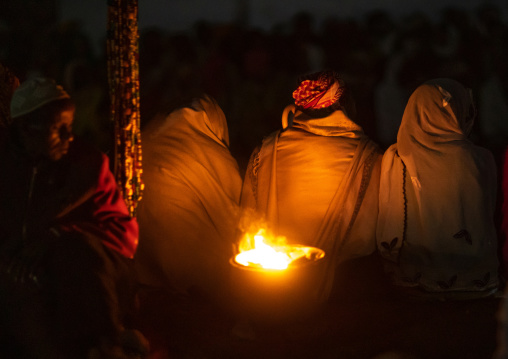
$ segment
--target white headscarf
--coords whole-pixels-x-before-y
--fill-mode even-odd
[[[395,278],[399,285],[420,286],[429,291],[480,291],[497,286],[497,251],[496,235],[493,219],[496,195],[496,169],[493,157],[488,151],[473,144],[467,137],[473,122],[473,103],[470,91],[454,80],[446,79],[436,79],[419,86],[408,101],[397,137],[397,144],[391,146],[384,155],[381,172],[380,195],[380,209],[377,234],[380,253],[395,263]]]
[[[185,291],[193,286],[205,291],[211,290],[223,280],[232,252],[232,246],[236,239],[238,207],[242,181],[239,172],[237,163],[229,151],[229,135],[225,116],[216,101],[206,95],[193,101],[189,106],[180,108],[168,115],[154,119],[142,132],[144,150],[143,177],[146,187],[138,212],[138,220],[140,228],[140,241],[137,256],[137,263],[142,282],[166,286]]]

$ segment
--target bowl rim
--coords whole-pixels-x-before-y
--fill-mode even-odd
[[[309,260],[299,264],[291,266],[291,265],[284,269],[278,269],[264,268],[256,266],[246,266],[242,264],[237,262],[235,259],[238,253],[234,254],[229,261],[232,266],[240,269],[258,272],[277,273],[281,273],[286,271],[295,270],[301,268],[317,265],[323,262],[323,259],[327,258],[326,253],[323,249],[317,247],[297,244],[293,245],[295,247],[307,247],[315,249],[319,251],[321,255],[319,258],[313,260]]]

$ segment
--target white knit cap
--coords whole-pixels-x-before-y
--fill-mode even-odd
[[[56,84],[54,80],[48,78],[36,77],[22,83],[14,92],[11,102],[11,117],[14,118],[27,114],[50,102],[61,99],[70,98],[67,92],[63,88],[62,86]]]

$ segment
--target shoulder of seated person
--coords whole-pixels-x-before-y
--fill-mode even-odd
[[[82,161],[87,162],[91,165],[95,163],[99,164],[103,162],[106,155],[98,149],[87,142],[78,138],[76,138],[70,145],[69,149],[68,158],[73,161]]]

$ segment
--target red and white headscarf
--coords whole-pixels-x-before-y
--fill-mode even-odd
[[[344,86],[337,73],[333,71],[325,71],[311,75],[306,79],[300,82],[300,84],[297,89],[293,92],[293,97],[295,100],[295,104],[298,108],[316,110],[326,108],[336,103],[340,98],[344,90]]]

